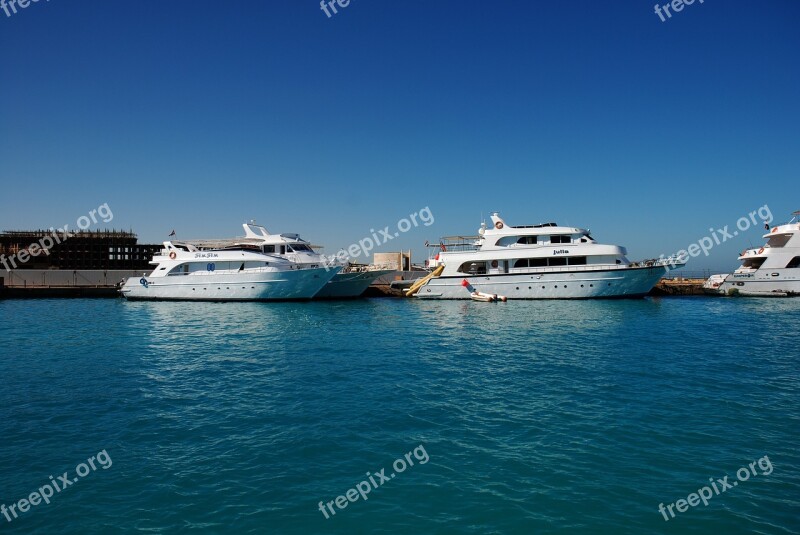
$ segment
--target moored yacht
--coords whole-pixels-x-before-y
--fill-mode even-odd
[[[731,274],[720,274],[711,276],[704,285],[705,292],[710,294],[773,297],[796,296],[800,295],[800,222],[798,222],[800,211],[792,213],[792,219],[786,224],[774,226],[762,237],[768,241],[762,247],[743,250],[738,258],[743,264]]]
[[[303,265],[337,267],[337,273],[313,298],[318,299],[330,299],[353,298],[361,296],[372,283],[379,278],[396,270],[386,269],[376,266],[355,265],[336,257],[323,255],[314,250],[314,245],[302,239],[296,234],[270,234],[265,227],[251,223],[243,225],[245,232],[245,238],[233,239],[236,244],[246,244],[263,245],[271,252]]]
[[[668,271],[686,265],[680,257],[631,263],[626,257],[627,251],[623,246],[597,244],[588,229],[565,227],[552,223],[523,226],[509,226],[496,212],[491,215],[492,226],[481,225],[478,236],[442,238],[438,255],[428,263],[435,270],[409,292],[421,299],[470,299],[470,292],[465,289],[464,280],[479,292],[515,299],[563,299],[636,297],[645,296]]]
[[[156,266],[150,275],[129,278],[120,290],[123,296],[131,300],[188,300],[221,301],[275,300],[311,299],[342,269],[338,266],[330,267],[313,261],[316,254],[309,248],[307,252],[300,243],[289,251],[287,245],[267,244],[254,239],[195,242],[166,241],[162,250],[150,262]]]
[[[395,269],[387,269],[376,266],[365,266],[348,264],[342,266],[342,270],[338,273],[315,295],[314,299],[339,299],[359,297],[379,278],[396,271]]]

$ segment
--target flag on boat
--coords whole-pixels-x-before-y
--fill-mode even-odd
[[[173,229],[169,235],[169,237],[175,236],[176,234],[175,230]]]

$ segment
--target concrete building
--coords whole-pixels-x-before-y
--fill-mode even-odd
[[[388,269],[393,269],[399,271],[411,271],[411,250],[407,252],[397,252],[375,253],[373,259],[373,265]]]

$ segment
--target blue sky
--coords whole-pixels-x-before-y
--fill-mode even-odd
[[[355,0],[328,19],[316,0],[162,1],[41,0],[9,17],[0,11],[0,183],[3,198],[0,229],[61,226],[106,202],[114,210],[114,228],[133,228],[144,242],[161,242],[173,228],[181,238],[238,235],[241,223],[253,217],[274,232],[297,232],[332,253],[428,205],[436,218],[433,226],[417,228],[384,245],[380,250],[414,249],[415,260],[424,260],[423,242],[444,235],[475,232],[482,216],[498,209],[510,225],[550,221],[591,228],[598,241],[626,245],[632,260],[672,253],[766,204],[779,221],[800,207],[800,70],[800,3],[790,0],[698,0],[663,23],[654,12],[654,1],[458,2]],[[758,226],[692,261],[687,269],[731,269],[739,249],[763,242]]]

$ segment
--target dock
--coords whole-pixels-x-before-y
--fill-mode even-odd
[[[133,276],[141,276],[142,272],[133,270],[64,270],[42,269],[20,269],[18,270],[0,271],[0,298],[114,298],[119,297],[119,284],[123,279]]]

